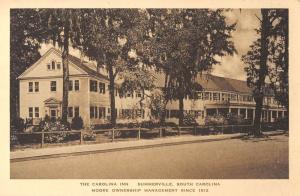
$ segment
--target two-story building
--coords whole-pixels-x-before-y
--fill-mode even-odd
[[[62,53],[55,48],[51,48],[35,63],[24,72],[18,78],[20,82],[20,117],[24,119],[29,118],[38,123],[39,120],[47,115],[53,118],[61,117],[63,83],[62,74]],[[97,124],[109,123],[110,117],[110,102],[108,86],[109,83],[108,78],[104,73],[100,73],[92,63],[80,59],[69,54],[69,82],[68,117],[69,122],[75,116],[81,116],[85,126]],[[254,119],[255,112],[255,103],[252,96],[252,91],[244,81],[204,74],[197,77],[196,81],[202,86],[203,90],[195,93],[192,98],[187,96],[184,100],[185,113],[193,112],[197,117],[198,124],[204,124],[205,117],[209,115],[220,114],[235,113],[243,116],[247,119]],[[142,102],[143,107],[141,107],[141,100],[143,95],[139,92],[127,93],[121,96],[116,88],[115,95],[117,122],[122,123],[130,121],[141,121],[151,119],[151,112],[146,103],[146,98]],[[276,102],[272,93],[266,95],[264,100],[263,117],[264,121],[273,122],[277,118],[286,116],[286,110]],[[167,106],[166,121],[169,121],[178,123],[178,111],[179,105],[178,101],[170,101]],[[163,75],[157,73],[156,82],[158,88],[163,87],[164,81]]]
[[[34,125],[47,115],[52,118],[57,118],[61,117],[62,105],[63,82],[62,75],[62,52],[52,47],[35,63],[31,66],[23,73],[18,77],[20,85],[20,117],[26,119],[33,119]],[[110,115],[110,103],[108,86],[109,81],[107,76],[98,72],[95,66],[89,62],[80,59],[69,54],[69,87],[68,110],[68,122],[75,116],[82,116],[85,125],[109,123]],[[126,122],[131,113],[135,113],[131,116],[140,116],[141,119],[146,119],[146,114],[150,115],[147,109],[139,109],[139,101],[141,97],[141,93],[130,93],[121,97],[116,89],[115,95],[116,103],[116,110],[119,122]]]

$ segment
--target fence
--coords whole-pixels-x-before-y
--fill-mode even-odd
[[[249,130],[253,128],[253,125],[228,125],[210,126],[206,126],[189,126],[167,127],[145,128],[140,127],[126,128],[117,128],[105,129],[89,131],[84,130],[62,131],[50,131],[32,132],[28,133],[24,132],[20,133],[11,133],[12,135],[17,137],[24,136],[30,136],[34,137],[39,136],[37,140],[40,145],[40,147],[44,147],[45,143],[45,136],[53,134],[60,134],[65,133],[71,135],[79,135],[79,144],[83,144],[85,134],[92,133],[98,134],[103,133],[107,133],[107,136],[110,141],[113,142],[115,141],[117,137],[125,137],[123,133],[128,132],[136,134],[136,139],[139,140],[141,139],[141,134],[150,133],[148,132],[154,133],[158,136],[155,137],[161,137],[169,135],[177,135],[179,136],[185,134],[200,135],[226,133],[244,133],[249,132]]]

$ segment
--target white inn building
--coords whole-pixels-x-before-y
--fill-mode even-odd
[[[50,48],[41,58],[18,77],[20,84],[20,117],[24,119],[33,119],[33,124],[36,124],[47,115],[53,118],[61,117],[61,109],[63,85],[62,72],[62,63],[61,52],[54,48]],[[108,86],[109,82],[106,75],[97,71],[96,67],[92,64],[71,55],[69,57],[69,101],[68,116],[69,122],[75,116],[81,116],[85,126],[108,123],[110,118],[110,106]],[[203,125],[206,115],[234,113],[242,116],[247,119],[254,119],[255,103],[252,96],[252,91],[244,81],[208,75],[202,75],[197,78],[197,82],[202,86],[204,90],[200,92],[195,92],[193,99],[187,96],[184,101],[185,112],[192,112],[196,114],[198,123]],[[121,97],[116,89],[116,103],[117,123],[132,121],[152,120],[151,112],[147,104],[147,99],[145,99],[143,109],[140,105],[142,94],[138,92],[125,94]],[[271,92],[264,97],[263,120],[267,122],[273,122],[278,118],[282,118],[287,115],[285,108],[278,104]],[[178,111],[179,105],[178,101],[170,101],[167,106],[166,121],[178,123]],[[157,88],[163,87],[164,81],[162,74],[157,74]]]

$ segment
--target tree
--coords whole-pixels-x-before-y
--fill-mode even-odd
[[[62,121],[67,124],[68,110],[68,94],[69,72],[69,66],[68,62],[69,50],[70,43],[78,43],[80,40],[81,31],[79,26],[80,20],[80,15],[78,10],[74,9],[42,9],[38,10],[39,14],[39,18],[41,22],[41,26],[37,31],[43,42],[47,43],[51,42],[55,46],[56,44],[61,48],[62,52],[63,81],[63,86],[62,109]]]
[[[271,68],[269,68],[269,73],[268,75],[270,79],[271,85],[270,85],[274,91],[276,100],[288,110],[289,110],[289,88],[288,75],[289,59],[288,50],[289,46],[288,15],[288,9],[276,9],[274,10],[270,10],[272,16],[274,21],[270,33],[270,50],[269,50],[271,54],[270,61],[272,64]]]
[[[143,11],[136,9],[93,9],[89,10],[83,10],[83,20],[81,24],[82,34],[81,50],[91,59],[97,61],[97,69],[103,67],[108,71],[110,100],[111,116],[111,124],[116,125],[115,94],[115,82],[118,74],[126,69],[137,65],[138,59],[130,57],[129,53],[136,48],[139,42],[146,34],[143,30]]]
[[[232,31],[235,31],[235,24],[229,25],[226,22],[222,10],[194,9],[167,9],[162,10],[158,9],[149,9],[148,11],[152,25],[151,31],[154,37],[153,44],[156,47],[152,47],[154,57],[153,61],[158,70],[162,70],[165,75],[165,86],[163,90],[165,94],[167,104],[168,100],[176,99],[179,100],[179,124],[183,125],[184,109],[184,104],[183,100],[185,96],[192,95],[194,90],[199,90],[202,88],[194,81],[198,74],[204,71],[210,71],[213,65],[219,63],[216,56],[232,55],[235,51],[233,43],[230,39]],[[162,124],[164,121],[165,115],[162,115]]]
[[[27,69],[31,65],[40,58],[39,47],[40,49],[40,44],[35,36],[31,34],[36,31],[36,29],[39,25],[38,16],[36,10],[30,9],[11,9],[10,14],[10,117],[11,121],[19,116],[19,83],[17,77]]]
[[[250,47],[250,49],[246,54],[242,56],[242,61],[248,66],[244,69],[247,73],[247,83],[249,87],[253,88],[253,96],[256,103],[254,124],[254,128],[252,132],[256,137],[262,135],[261,130],[261,118],[263,103],[263,99],[267,88],[273,87],[275,98],[279,99],[282,104],[288,106],[288,30],[286,22],[287,22],[287,11],[278,10],[262,9],[261,12],[262,17],[260,18],[261,25],[257,32],[260,36]]]

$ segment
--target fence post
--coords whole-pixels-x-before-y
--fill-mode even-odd
[[[80,144],[82,144],[83,140],[83,134],[81,129],[80,131]]]
[[[181,127],[178,127],[178,136],[182,135],[181,134],[180,131],[181,133]]]
[[[162,135],[162,127],[160,127],[159,130],[159,136],[161,139]]]
[[[140,137],[141,127],[139,127],[138,132],[138,140],[140,140]]]
[[[114,141],[115,127],[114,129],[113,127],[112,132],[112,142],[114,142]]]
[[[194,135],[196,135],[196,129],[197,131],[196,126],[196,124],[194,127]]]
[[[235,126],[231,125],[231,131],[233,134],[234,130],[233,132],[234,127]]]
[[[42,130],[42,135],[41,144],[41,148],[43,148],[44,144],[44,132]]]

